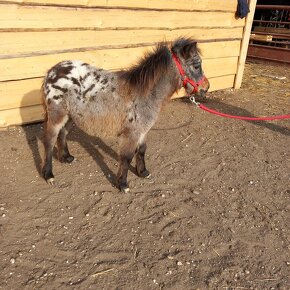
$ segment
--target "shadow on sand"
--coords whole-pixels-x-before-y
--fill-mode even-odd
[[[240,116],[255,117],[259,117],[252,114],[252,113],[245,109],[221,102],[220,100],[215,99],[212,99],[208,100],[196,100],[206,104],[206,106],[217,111],[227,114],[235,115]],[[238,120],[236,121],[243,122],[247,122],[251,123],[256,126],[264,127],[268,129],[286,136],[290,136],[290,128],[285,127],[272,123],[274,122],[268,121],[252,121]],[[187,103],[191,102],[186,98],[182,100]],[[223,118],[220,116],[215,116],[218,118]],[[205,112],[209,114],[211,113]]]

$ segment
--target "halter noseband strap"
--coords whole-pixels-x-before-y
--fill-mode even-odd
[[[172,56],[175,63],[178,69],[181,76],[181,78],[183,82],[183,87],[186,88],[187,83],[189,83],[193,86],[194,90],[194,92],[198,92],[198,88],[202,83],[205,79],[205,75],[203,74],[201,79],[197,82],[196,82],[188,77],[185,73],[185,72],[177,56],[172,52]]]

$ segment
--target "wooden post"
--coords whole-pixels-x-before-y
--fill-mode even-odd
[[[243,74],[245,66],[245,62],[247,54],[248,47],[250,36],[253,21],[257,0],[249,0],[249,5],[250,13],[247,15],[246,22],[244,29],[243,36],[238,64],[237,72],[235,78],[234,89],[239,89],[241,86]]]

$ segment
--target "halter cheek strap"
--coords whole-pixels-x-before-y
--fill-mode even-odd
[[[186,88],[187,83],[189,83],[193,86],[194,90],[194,92],[196,92],[198,91],[198,87],[202,84],[205,79],[205,75],[203,74],[202,78],[197,82],[196,82],[188,77],[185,73],[185,72],[177,56],[173,53],[172,52],[172,56],[175,63],[178,69],[182,79],[183,83],[183,87]]]

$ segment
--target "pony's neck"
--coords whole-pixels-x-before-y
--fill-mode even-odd
[[[173,60],[171,61],[169,72],[160,78],[160,79],[155,86],[153,93],[151,97],[162,102],[169,100],[175,92],[177,92],[180,88],[181,81],[179,72]]]

